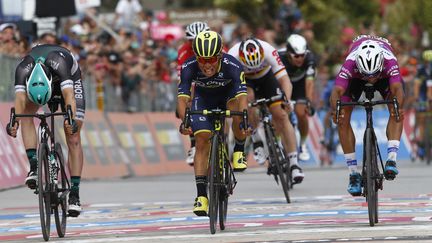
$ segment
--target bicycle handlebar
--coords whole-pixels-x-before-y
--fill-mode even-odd
[[[48,112],[39,113],[31,114],[17,114],[15,113],[15,109],[13,106],[11,109],[9,124],[11,124],[12,127],[15,122],[16,122],[16,118],[21,117],[35,117],[41,120],[43,120],[49,117],[56,116],[62,116],[60,115],[66,116],[67,121],[68,119],[69,124],[72,124],[72,110],[70,105],[67,105],[66,112],[56,112],[52,113]]]
[[[269,104],[278,101],[285,101],[285,95],[283,94],[278,94],[280,95],[273,96],[269,98],[263,98],[256,100],[255,101],[248,104],[249,107],[254,107],[266,104],[268,105]]]
[[[241,116],[243,121],[243,125],[244,129],[247,129],[248,125],[248,117],[247,110],[240,111],[222,110],[221,109],[199,110],[191,111],[190,108],[186,108],[185,116],[183,121],[185,128],[189,128],[190,126],[190,115],[195,114],[208,116],[223,117]]]
[[[376,105],[387,104],[392,104],[394,108],[396,115],[396,120],[399,121],[400,119],[399,108],[399,104],[396,98],[394,96],[392,100],[383,100],[373,101],[365,100],[367,101],[347,102],[342,102],[339,100],[337,100],[336,105],[336,123],[340,122],[339,121],[339,118],[341,107],[346,106],[362,106],[367,108],[368,107],[372,107]]]

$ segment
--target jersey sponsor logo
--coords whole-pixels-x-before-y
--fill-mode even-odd
[[[223,78],[224,75],[223,72],[219,72],[218,74],[218,78]]]
[[[310,66],[306,71],[306,75],[309,76],[314,76],[315,73],[315,69],[314,68]]]
[[[399,75],[399,71],[398,70],[395,70],[391,71],[389,75],[391,76],[395,76]]]
[[[207,88],[211,89],[212,88],[217,88],[227,86],[231,81],[231,79],[223,79],[221,80],[217,78],[216,78],[213,80],[205,81],[195,80],[195,85],[198,87]]]
[[[33,63],[28,63],[30,64],[27,64],[24,68],[26,72],[31,72],[33,68]]]
[[[197,61],[195,60],[197,59],[192,59],[194,60],[191,60],[187,62],[186,61],[183,65],[182,63],[182,69],[186,68],[187,66]]]
[[[78,81],[75,81],[74,86],[74,90],[76,100],[77,99],[83,99],[83,89],[81,80],[76,80]]]
[[[350,71],[345,67],[341,67],[341,72],[339,73],[344,73],[349,77],[353,76],[352,75]],[[356,72],[359,70],[355,69],[354,71]]]
[[[283,64],[277,50],[274,50],[272,53],[272,54],[275,58],[278,64],[279,65],[283,65]]]
[[[59,66],[59,63],[53,60],[48,60],[48,64],[52,69],[57,70]]]
[[[236,68],[240,68],[239,65],[238,65],[235,63],[231,61],[227,58],[223,58],[223,61],[225,64],[235,66]]]
[[[345,79],[349,79],[348,75],[344,72],[340,72],[339,75],[340,78]]]
[[[242,71],[240,75],[241,84],[243,85],[246,84],[245,73]]]

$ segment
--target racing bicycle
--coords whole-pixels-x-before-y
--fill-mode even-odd
[[[183,123],[186,129],[190,126],[190,116],[194,114],[202,115],[206,116],[213,121],[213,127],[211,139],[211,144],[210,155],[208,163],[208,175],[209,181],[208,185],[209,197],[209,210],[208,214],[210,221],[210,233],[215,235],[218,218],[219,216],[219,226],[221,230],[225,230],[227,216],[228,202],[229,195],[232,195],[237,182],[230,161],[228,153],[228,145],[226,141],[226,136],[224,131],[225,121],[225,117],[241,116],[243,120],[242,126],[245,128],[249,127],[247,122],[248,118],[246,109],[242,112],[238,111],[223,110],[219,109],[201,110],[192,111],[187,107]]]
[[[268,107],[269,104],[279,101],[283,101],[285,98],[284,94],[280,94],[269,98],[262,98],[248,104],[251,107],[257,107],[261,115],[261,121],[263,124],[265,136],[268,145],[269,161],[269,167],[268,174],[273,174],[275,179],[276,183],[281,185],[287,202],[288,203],[292,202],[290,200],[289,191],[293,184],[291,176],[290,165],[289,161],[286,157],[286,153],[284,148],[278,139],[272,123],[272,117]]]
[[[392,104],[396,114],[396,119],[398,122],[400,118],[398,110],[399,106],[397,99],[395,97],[391,100],[383,100],[373,101],[375,89],[372,84],[367,83],[365,86],[365,100],[358,102],[342,102],[338,99],[336,106],[336,122],[339,122],[340,109],[344,106],[364,106],[366,113],[366,127],[363,138],[363,156],[362,173],[361,171],[363,191],[362,194],[366,199],[368,207],[369,225],[374,226],[378,221],[378,189],[383,190],[383,180],[386,178],[382,171],[384,171],[384,166],[377,141],[376,135],[373,126],[373,118],[372,113],[374,105],[388,104]],[[379,168],[377,157],[379,157],[381,165],[381,170]]]
[[[15,114],[15,108],[11,108],[10,121],[9,125],[15,124],[16,118],[25,117],[34,117],[40,119],[39,130],[39,142],[37,152],[38,157],[37,174],[37,182],[34,194],[38,194],[40,219],[42,234],[45,241],[48,241],[50,237],[51,214],[54,214],[57,233],[60,238],[64,238],[66,231],[67,215],[67,199],[70,189],[70,183],[68,179],[68,173],[60,143],[56,142],[55,137],[55,116],[65,116],[69,123],[72,124],[72,110],[69,104],[64,112],[56,112],[60,101],[53,99],[48,103],[50,112],[46,112],[33,114]],[[50,126],[47,121],[48,117],[50,120]]]

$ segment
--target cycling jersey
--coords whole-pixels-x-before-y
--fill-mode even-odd
[[[293,87],[292,95],[291,99],[294,100],[305,99],[306,97],[305,79],[315,79],[316,73],[316,63],[314,55],[310,51],[306,52],[304,59],[303,65],[299,67],[292,64],[289,60],[288,54],[290,55],[285,48],[279,51],[279,55],[286,69],[292,83]]]
[[[260,66],[256,68],[252,68],[244,67],[245,76],[247,80],[255,80],[263,77],[270,71],[272,71],[277,79],[278,79],[284,75],[287,75],[284,64],[282,62],[276,49],[267,42],[261,40],[257,40],[261,45],[264,51],[264,59]],[[233,56],[239,61],[239,48],[241,43],[237,43],[227,53]]]
[[[199,110],[219,108],[222,109],[226,109],[226,103],[230,100],[241,95],[247,95],[244,74],[241,64],[236,59],[230,55],[224,53],[222,54],[221,63],[218,72],[210,78],[204,75],[199,67],[195,57],[188,59],[181,67],[180,81],[178,87],[178,97],[190,97],[191,93],[190,89],[193,82],[195,83],[194,96],[192,101],[191,110]],[[202,115],[191,115],[191,126],[194,133],[201,130],[211,130],[213,127],[211,121]]]
[[[336,75],[335,85],[347,89],[350,82],[355,79],[358,80],[364,80],[365,77],[360,73],[356,65],[355,59],[357,55],[358,48],[362,42],[369,41],[374,41],[378,43],[382,50],[384,58],[383,64],[383,68],[381,72],[378,76],[378,79],[387,79],[389,84],[400,82],[402,82],[402,77],[399,70],[399,66],[390,44],[385,38],[367,35],[362,35],[353,40],[349,53],[337,76]]]
[[[75,118],[78,120],[83,120],[85,112],[85,98],[84,91],[81,79],[81,72],[78,63],[70,51],[60,46],[46,44],[44,45],[38,45],[32,48],[29,54],[23,58],[16,68],[15,79],[15,92],[26,92],[26,82],[30,75],[34,67],[35,61],[40,58],[44,59],[45,66],[48,67],[53,77],[52,87],[53,91],[52,97],[62,97],[62,104],[64,101],[61,91],[66,88],[73,88],[76,101],[76,114]]]
[[[187,41],[181,45],[178,50],[177,63],[178,70],[182,69],[181,68],[181,65],[188,59],[194,56],[194,53],[192,47],[192,43],[189,41]]]
[[[422,101],[426,101],[427,99],[427,89],[432,86],[432,63],[428,63],[430,64],[419,66],[416,77],[416,82],[421,82],[419,96],[419,100]]]

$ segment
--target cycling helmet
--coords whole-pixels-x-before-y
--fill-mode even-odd
[[[257,39],[253,38],[249,38],[241,42],[239,49],[239,55],[241,62],[249,68],[256,68],[260,66],[264,59],[264,50],[263,48]]]
[[[186,38],[189,40],[193,40],[197,35],[199,33],[203,31],[207,31],[210,30],[209,26],[204,22],[197,21],[192,23],[187,26],[185,31],[186,35]]]
[[[192,47],[194,52],[197,57],[208,58],[216,56],[220,54],[222,50],[222,38],[217,32],[213,31],[203,31],[198,34],[193,41]]]
[[[51,85],[52,81],[52,76],[47,67],[41,62],[37,62],[30,75],[26,83],[27,95],[30,101],[39,105],[44,105],[51,99],[52,89]]]
[[[432,60],[432,50],[425,50],[422,55],[424,61],[431,62]]]
[[[307,44],[306,40],[303,36],[296,34],[291,34],[287,39],[287,50],[291,53],[299,55],[305,54],[307,50]]]
[[[360,45],[358,51],[355,61],[358,69],[361,74],[366,75],[373,75],[378,73],[382,71],[384,58],[381,48],[377,42],[371,41],[367,41]]]

